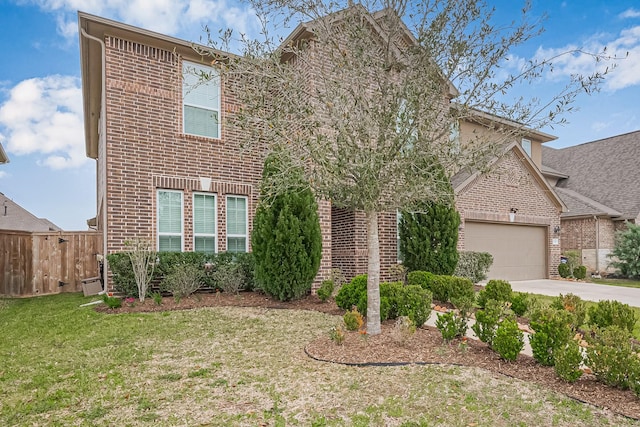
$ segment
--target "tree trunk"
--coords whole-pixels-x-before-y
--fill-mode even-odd
[[[380,292],[379,288],[380,280],[380,252],[378,228],[378,212],[366,212],[367,234],[368,258],[368,268],[367,272],[368,276],[367,287],[367,334],[372,335],[376,335],[381,333],[380,315]]]

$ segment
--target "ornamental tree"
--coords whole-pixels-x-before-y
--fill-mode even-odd
[[[578,93],[595,91],[604,73],[572,77],[561,91],[547,99],[528,99],[508,96],[519,83],[532,84],[554,66],[554,59],[529,61],[511,73],[504,66],[512,50],[540,32],[539,22],[530,22],[528,5],[524,6],[519,21],[507,26],[495,24],[492,11],[481,0],[373,0],[361,3],[318,0],[252,0],[252,6],[264,28],[259,41],[242,36],[243,51],[238,57],[221,53],[237,42],[231,31],[222,32],[222,37],[208,37],[213,48],[211,63],[218,67],[228,95],[239,102],[225,114],[226,121],[241,130],[246,149],[282,147],[279,152],[291,160],[291,167],[302,171],[315,196],[329,200],[333,205],[363,211],[366,218],[368,253],[368,302],[367,333],[380,333],[379,297],[380,259],[377,213],[406,208],[417,202],[438,202],[448,196],[441,183],[463,169],[483,170],[504,144],[521,136],[526,126],[536,128],[561,121]],[[472,135],[463,141],[450,137],[452,129],[463,119],[484,123],[488,131]],[[286,192],[292,179],[285,168],[273,176],[274,192]],[[292,23],[298,25],[285,41],[271,35],[282,32]],[[597,52],[591,57],[598,61],[604,57]]]
[[[609,265],[619,269],[622,275],[629,278],[640,278],[640,225],[627,223],[627,230],[616,232],[616,243],[614,248],[609,257],[613,258]]]

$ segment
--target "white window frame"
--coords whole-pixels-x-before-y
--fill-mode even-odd
[[[205,138],[216,139],[221,139],[221,124],[222,120],[221,113],[221,85],[220,74],[215,68],[187,61],[183,61],[182,68],[183,77],[182,92],[183,97],[182,102],[182,123],[183,133],[187,135],[192,135]],[[185,99],[185,92],[188,91],[185,80],[185,76],[194,72],[194,71],[198,72],[203,71],[212,75],[214,77],[207,82],[202,82],[199,84],[208,85],[218,85],[218,94],[215,107],[213,109],[211,106],[187,102]],[[189,106],[217,113],[218,122],[217,125],[217,136],[211,136],[187,132],[186,127],[185,106]]]
[[[226,247],[227,253],[229,250],[229,238],[245,237],[245,253],[248,252],[249,239],[249,235],[248,228],[249,227],[248,218],[249,204],[247,196],[237,195],[230,195],[232,194],[226,196],[225,205],[225,215]],[[245,199],[245,207],[246,205],[245,214],[245,234],[229,234],[228,230],[229,218],[228,212],[229,212],[229,198],[238,198]]]
[[[156,245],[158,253],[160,250],[160,236],[180,236],[181,240],[181,252],[184,252],[185,239],[184,238],[184,196],[183,191],[177,190],[161,189],[157,189],[156,196],[156,202],[157,216],[156,221],[157,243]],[[180,233],[160,233],[160,193],[176,193],[180,194],[181,211],[181,218],[180,225],[181,229]]]
[[[218,253],[218,243],[217,239],[218,233],[218,210],[218,198],[216,193],[194,192],[193,195],[193,210],[192,222],[193,226],[193,251],[196,252],[196,237],[213,237],[214,241],[214,253]],[[196,217],[195,202],[196,196],[214,197],[214,234],[206,233],[197,233],[195,229],[196,223]]]
[[[402,256],[400,252],[400,233],[399,231],[400,221],[402,217],[402,214],[400,210],[396,210],[396,242],[397,246],[396,250],[397,260],[398,265],[403,263]]]
[[[531,140],[524,138],[522,138],[521,141],[521,146],[523,150],[530,158],[531,156],[532,144]]]

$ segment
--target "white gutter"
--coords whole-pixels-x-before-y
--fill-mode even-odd
[[[101,87],[101,107],[100,122],[102,141],[102,146],[98,157],[104,162],[104,166],[101,171],[104,185],[104,191],[102,207],[103,248],[103,273],[102,278],[104,285],[103,293],[107,290],[108,284],[107,280],[108,274],[107,247],[107,192],[106,169],[106,145],[107,141],[106,110],[106,48],[103,40],[88,34],[84,28],[80,28],[82,36],[95,41],[99,43],[101,47],[102,64],[101,69],[102,76]]]

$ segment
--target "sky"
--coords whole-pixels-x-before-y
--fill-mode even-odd
[[[0,166],[0,192],[37,216],[46,218],[66,230],[87,230],[86,220],[96,215],[96,180],[95,161],[85,157],[79,57],[77,15],[78,10],[191,41],[200,41],[205,24],[213,30],[231,28],[238,32],[257,34],[257,24],[249,5],[229,0],[0,0],[0,50],[4,58],[0,62],[0,140],[11,162]],[[640,3],[636,0],[533,0],[533,16],[546,15],[543,34],[514,51],[514,58],[520,61],[577,48],[596,51],[606,46],[609,53],[625,58],[617,61],[617,67],[608,75],[600,92],[579,98],[574,105],[577,109],[566,116],[568,124],[542,130],[559,138],[547,146],[560,148],[640,130]],[[553,76],[545,76],[535,87],[525,88],[534,94],[558,90],[558,78],[575,72],[590,73],[595,65],[581,54],[564,58],[555,69]],[[497,22],[509,22],[518,16],[520,2],[513,0],[486,0],[495,7]]]

